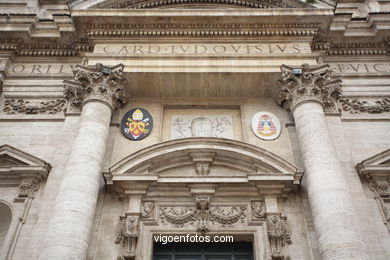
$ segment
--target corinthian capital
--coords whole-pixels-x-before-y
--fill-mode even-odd
[[[113,67],[106,67],[99,63],[94,66],[87,66],[77,65],[73,72],[75,77],[75,81],[64,81],[64,93],[65,97],[73,107],[81,107],[83,103],[93,100],[101,101],[109,105],[113,109],[118,107],[127,102],[127,97],[125,89],[125,80],[123,76],[123,71],[124,65],[121,64]]]
[[[294,68],[285,65],[281,65],[282,77],[279,81],[280,87],[280,92],[277,98],[277,103],[288,109],[292,110],[300,103],[308,101],[315,101],[321,103],[326,108],[335,106],[335,101],[339,100],[341,81],[340,79],[331,80],[331,70],[329,69],[329,65],[311,66],[304,64],[300,67]]]

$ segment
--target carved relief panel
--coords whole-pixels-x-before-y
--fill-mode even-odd
[[[170,108],[168,105],[168,108],[164,108],[163,121],[162,136],[164,140],[170,140],[194,137],[211,137],[229,139],[235,139],[242,140],[242,129],[241,116],[239,106],[233,108],[229,107],[225,108],[204,107],[189,109],[185,105],[182,109]]]
[[[173,116],[171,120],[171,139],[185,138],[190,137],[212,137],[233,139],[233,120],[231,116],[225,115],[209,115],[207,116],[201,115],[197,116]]]

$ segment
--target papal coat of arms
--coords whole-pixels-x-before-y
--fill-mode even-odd
[[[121,126],[122,132],[128,139],[133,140],[141,140],[148,136],[152,130],[153,126],[153,120],[151,114],[146,110],[142,108],[133,108],[125,114],[122,120]]]
[[[258,112],[253,116],[252,121],[252,129],[256,136],[264,140],[273,140],[277,138],[280,134],[281,130],[281,127],[279,119],[273,113],[267,112]]]

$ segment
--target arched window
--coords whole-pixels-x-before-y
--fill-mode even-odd
[[[1,252],[5,243],[7,234],[12,221],[12,212],[10,208],[5,204],[0,202],[0,252]]]

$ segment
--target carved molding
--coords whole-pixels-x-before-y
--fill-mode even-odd
[[[117,108],[126,103],[128,98],[125,89],[125,80],[123,76],[123,71],[124,65],[121,64],[113,67],[106,67],[99,63],[94,66],[87,66],[77,65],[73,72],[75,76],[75,81],[64,81],[64,95],[72,107],[81,107],[82,104],[88,101],[94,100],[98,100],[107,104],[113,109]]]
[[[292,111],[300,103],[308,101],[313,101],[321,103],[326,108],[330,108],[335,107],[340,94],[341,80],[338,79],[334,80],[331,79],[331,70],[329,69],[329,65],[311,66],[304,64],[301,67],[295,68],[284,65],[281,65],[282,77],[279,81],[280,87],[280,93],[276,99],[277,103]]]
[[[88,37],[92,39],[97,38],[155,38],[180,37],[205,38],[216,37],[220,38],[231,37],[290,37],[306,37],[315,35],[320,25],[316,23],[298,24],[300,23],[278,24],[247,24],[243,23],[237,24],[230,24],[226,23],[216,24],[181,24],[177,23],[163,24],[156,24],[153,23],[149,24],[86,24]]]
[[[284,247],[288,244],[292,244],[291,237],[291,232],[290,228],[287,223],[286,218],[284,218],[279,215],[269,215],[266,220],[267,226],[267,233],[269,238],[271,251],[271,260],[288,260],[291,258],[285,255],[284,251]]]
[[[341,98],[339,101],[341,105],[342,110],[350,113],[351,114],[365,113],[376,114],[388,112],[390,112],[390,98],[386,98],[379,100],[371,101],[367,100],[357,99]]]
[[[294,8],[293,6],[286,4],[279,0],[274,1],[270,0],[248,0],[244,1],[224,0],[188,0],[168,0],[164,1],[152,0],[133,0],[131,1],[127,1],[110,6],[114,9],[142,9],[157,8],[161,7],[166,8],[171,6],[173,7],[177,6],[185,8],[185,4],[188,4],[194,8],[194,6],[203,5],[208,5],[212,4],[234,6],[252,8]]]
[[[210,223],[214,225],[218,224],[224,227],[230,227],[240,222],[245,223],[247,206],[220,206],[210,207],[210,198],[207,196],[198,196],[196,199],[196,207],[160,207],[160,218],[162,223],[167,224],[171,224],[176,227],[182,227],[188,224],[197,227],[197,231],[203,233],[208,232]]]
[[[117,225],[116,230],[116,238],[115,243],[121,245],[121,255],[116,260],[134,260],[136,253],[137,242],[139,234],[139,221],[140,215],[128,215],[126,216],[121,216]]]
[[[7,114],[15,114],[19,113],[24,114],[56,114],[63,111],[66,103],[66,101],[62,99],[51,100],[47,101],[32,100],[14,99],[6,99],[4,103],[3,111]]]
[[[56,43],[46,43],[43,41],[39,43],[24,43],[21,38],[7,38],[5,39],[0,39],[0,50],[7,51],[11,51],[21,56],[33,56],[37,57],[52,56],[65,56],[63,57],[72,56],[79,56],[81,52],[89,52],[93,51],[93,45],[88,38],[82,38],[78,39],[76,38],[74,42],[70,44]]]

